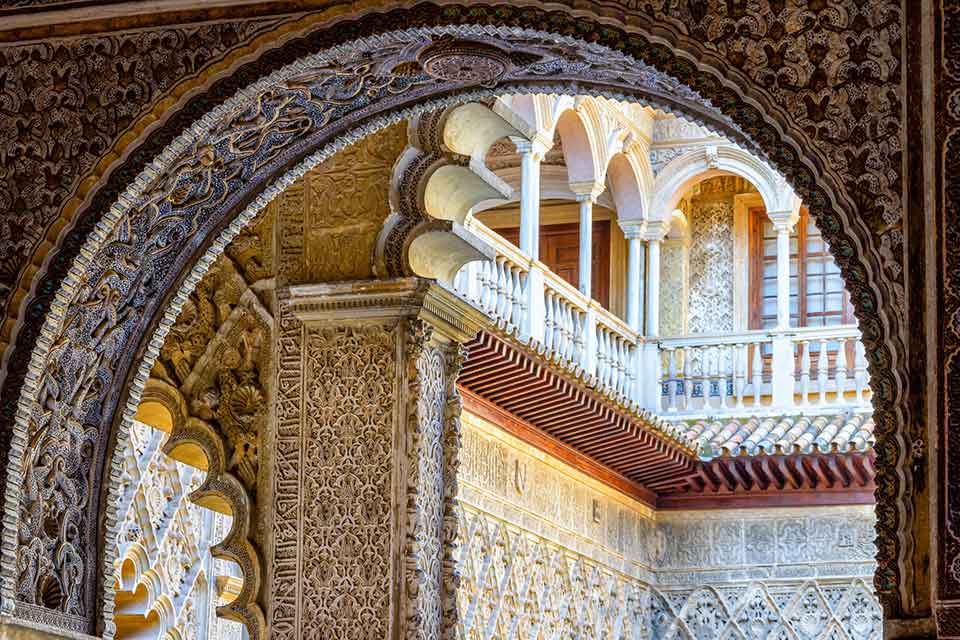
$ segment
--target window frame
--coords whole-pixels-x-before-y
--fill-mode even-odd
[[[764,207],[751,207],[748,211],[749,220],[748,233],[749,280],[748,315],[748,328],[752,330],[763,329],[763,269],[765,260],[763,238],[763,224],[769,220]],[[801,207],[800,215],[790,239],[796,238],[797,246],[797,254],[791,253],[790,260],[797,259],[797,319],[795,325],[791,319],[791,326],[799,328],[808,327],[810,319],[807,296],[808,260],[809,254],[807,248],[809,216],[806,207]],[[855,320],[848,290],[843,286],[842,295],[841,324],[855,324]]]

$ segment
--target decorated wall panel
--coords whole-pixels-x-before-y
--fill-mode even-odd
[[[278,260],[278,275],[282,282],[291,284],[349,280],[372,277],[373,250],[377,235],[390,211],[388,195],[394,164],[406,144],[407,123],[401,122],[365,138],[350,146],[321,164],[296,181],[267,207],[279,220],[275,230]]]
[[[687,264],[687,251],[683,240],[668,240],[663,243],[661,251],[660,326],[660,334],[666,336],[677,336],[686,334],[687,288],[688,277]]]
[[[394,524],[391,511],[393,478],[394,434],[398,372],[396,331],[392,327],[376,324],[353,327],[305,327],[292,317],[283,317],[280,335],[276,448],[274,492],[278,508],[274,516],[272,624],[275,633],[317,637],[389,637],[392,567],[389,549]],[[347,607],[352,615],[339,615]]]
[[[728,196],[724,194],[706,199],[694,199],[691,207],[690,226],[688,324],[690,333],[721,333],[733,331],[733,245],[733,208],[732,193]]]
[[[654,512],[514,438],[479,417],[465,413],[460,495],[460,547],[458,561],[463,578],[458,595],[461,633],[471,640],[580,638],[649,639],[880,640],[882,613],[869,581],[874,570],[873,515],[871,507],[834,507],[696,512]]]

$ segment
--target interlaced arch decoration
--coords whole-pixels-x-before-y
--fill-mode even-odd
[[[656,15],[653,29],[642,34],[563,13],[547,13],[533,9],[429,6],[321,30],[292,46],[290,55],[322,50],[336,37],[352,43],[333,52],[334,64],[321,57],[246,88],[231,102],[209,112],[151,163],[104,217],[63,282],[32,357],[10,448],[2,568],[2,610],[36,616],[74,630],[90,631],[96,618],[94,587],[96,544],[115,525],[108,500],[105,532],[80,507],[97,512],[100,474],[110,481],[117,470],[105,464],[112,432],[133,415],[153,350],[176,315],[176,307],[216,253],[251,215],[292,179],[287,170],[320,147],[328,153],[352,139],[341,135],[352,128],[356,137],[379,115],[449,95],[461,99],[510,90],[569,89],[651,101],[658,107],[677,110],[764,154],[792,183],[829,239],[852,295],[869,352],[878,428],[879,590],[891,614],[899,613],[912,541],[908,529],[911,479],[897,470],[904,465],[905,436],[896,426],[909,424],[902,402],[905,360],[900,332],[902,292],[896,229],[901,210],[896,183],[896,148],[898,111],[881,88],[899,85],[897,70],[881,67],[891,41],[898,41],[899,13],[892,3],[859,21],[835,8],[790,16],[837,27],[819,36],[813,26],[792,44],[807,62],[773,71],[755,54],[783,28],[772,7],[763,25],[747,16],[718,18],[689,9],[677,15]],[[84,498],[57,516],[71,519],[71,526],[29,548],[19,545],[18,530],[43,514],[47,497],[37,494],[38,463],[92,435],[88,475],[76,460],[62,470]],[[81,557],[79,590],[69,610],[43,610],[22,578],[21,566],[44,566],[67,544]],[[881,53],[846,50],[836,61],[850,86],[834,94],[821,66],[835,33],[857,34],[858,29],[872,33]],[[470,59],[475,73],[457,76],[458,65],[435,64],[414,75],[393,73],[401,63],[428,59],[443,63],[443,44],[451,38],[485,42],[482,55]],[[866,157],[855,153],[865,139],[839,129],[864,126],[850,111],[858,99],[879,105],[881,136],[873,129]],[[525,25],[578,36],[565,38],[511,28],[447,27],[356,41],[359,36],[384,32],[385,25]],[[739,65],[750,77],[720,59],[717,47],[738,24],[758,38],[740,41]],[[246,73],[260,76],[283,60],[277,54]],[[827,113],[822,104],[842,97],[846,107]],[[879,218],[887,220],[879,237],[869,230]],[[785,102],[803,113],[785,114]],[[815,102],[789,99],[802,93]],[[432,46],[434,58],[419,57]],[[699,26],[688,30],[685,19]]]

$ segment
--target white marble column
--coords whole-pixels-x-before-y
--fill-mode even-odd
[[[777,233],[777,329],[782,330],[788,329],[790,325],[790,239],[792,225],[787,222],[774,222]]]
[[[644,281],[645,287],[645,317],[644,332],[646,340],[641,347],[641,370],[637,373],[640,381],[638,401],[646,408],[652,411],[661,411],[661,360],[658,340],[660,331],[659,320],[661,271],[660,266],[660,254],[661,244],[669,228],[667,221],[647,221],[643,226],[639,237],[646,242],[646,265]]]
[[[791,211],[784,212],[767,212],[777,232],[777,325],[772,342],[772,405],[780,407],[794,405],[795,369],[794,346],[789,332],[790,328],[790,235],[798,217]]]
[[[593,209],[594,198],[589,194],[576,196],[579,204],[579,290],[589,299],[592,295],[592,247],[593,239],[592,235]]]
[[[525,139],[513,139],[514,143],[521,156],[521,200],[520,249],[531,258],[526,287],[524,294],[527,311],[520,329],[521,339],[542,342],[544,338],[546,316],[543,267],[539,262],[540,167],[541,162],[548,147],[538,141],[532,141]]]
[[[515,139],[514,143],[521,156],[521,188],[520,249],[534,259],[538,259],[539,255],[540,174],[541,168],[541,162],[547,149],[541,143],[524,139]]]
[[[668,224],[662,221],[650,221],[645,225],[643,236],[647,243],[646,296],[646,319],[645,332],[648,337],[659,337],[660,331],[660,283],[661,279],[660,266],[660,259],[662,242],[668,231]]]
[[[640,223],[621,223],[621,227],[628,242],[627,273],[627,324],[637,332],[642,332],[642,292],[644,249]]]

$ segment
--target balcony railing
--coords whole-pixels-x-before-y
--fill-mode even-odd
[[[794,328],[782,332],[765,330],[717,335],[696,335],[647,340],[619,318],[491,230],[476,222],[471,229],[495,249],[495,259],[466,264],[455,277],[452,289],[484,312],[498,329],[530,345],[548,359],[581,377],[603,393],[661,414],[773,413],[789,407],[811,412],[869,405],[869,391],[864,352],[856,326]]]
[[[533,345],[546,357],[579,375],[584,375],[601,391],[628,401],[636,396],[637,345],[643,341],[622,321],[548,269],[544,264],[531,259],[495,233],[478,224],[473,230],[496,248],[496,259],[470,263],[460,270],[454,281],[453,290],[485,312],[500,329]]]
[[[783,332],[757,331],[719,335],[694,335],[660,340],[662,363],[660,411],[667,413],[714,413],[728,411],[738,413],[779,408],[772,406],[776,384],[787,384],[784,396],[791,398],[793,406],[804,409],[849,406],[863,407],[869,402],[865,354],[857,326],[847,325],[827,328],[813,327],[791,329]],[[769,357],[777,341],[786,341],[790,357],[783,361],[788,369],[785,376],[774,370],[776,359]]]

